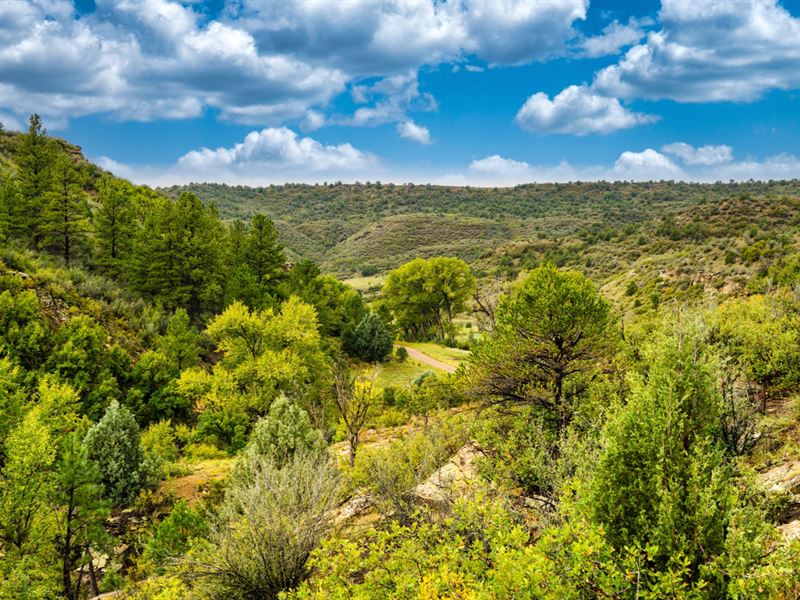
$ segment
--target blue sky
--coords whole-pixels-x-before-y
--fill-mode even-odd
[[[82,146],[86,155],[120,176],[155,185],[193,181],[263,184],[291,181],[404,181],[503,186],[532,181],[655,179],[715,180],[800,178],[800,0],[666,0],[660,1],[540,0],[222,0],[186,2],[167,0],[3,0],[0,4],[0,119],[7,128],[22,128],[30,111],[42,114],[50,131]]]

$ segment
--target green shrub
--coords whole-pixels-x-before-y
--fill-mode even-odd
[[[185,567],[189,577],[215,597],[240,598],[277,598],[279,593],[295,587],[308,575],[307,561],[310,554],[325,537],[331,526],[331,513],[337,499],[338,475],[336,467],[328,460],[298,452],[281,468],[266,460],[258,459],[253,462],[250,477],[242,478],[232,477],[220,510],[210,523],[209,543],[188,556]]]
[[[346,349],[349,354],[368,362],[382,362],[391,352],[393,343],[389,332],[381,317],[374,313],[369,313],[363,318],[347,341]]]
[[[152,537],[147,542],[139,564],[146,567],[152,564],[157,572],[163,572],[164,565],[171,559],[176,559],[186,553],[193,539],[206,537],[208,533],[208,527],[202,516],[190,508],[182,499],[175,505],[170,513],[157,527]]]
[[[283,395],[273,402],[267,415],[256,422],[244,452],[244,461],[256,458],[264,459],[280,468],[290,460],[297,453],[316,455],[326,452],[322,434],[312,426],[308,413]]]
[[[96,462],[100,468],[102,483],[107,497],[116,505],[123,505],[133,500],[142,488],[152,483],[154,468],[152,461],[147,459],[141,445],[139,427],[130,411],[115,401],[107,408],[101,420],[90,428],[84,440],[90,459]]]

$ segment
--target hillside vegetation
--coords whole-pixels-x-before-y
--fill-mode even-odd
[[[287,186],[255,189],[200,185],[161,191],[133,185],[89,164],[75,147],[47,135],[35,114],[26,133],[0,136],[0,599],[86,599],[102,594],[135,600],[392,599],[797,598],[800,590],[800,264],[797,182],[710,185],[597,183],[487,190],[425,186]],[[362,273],[361,280],[381,283],[366,296],[334,276]]]
[[[602,286],[631,270],[640,287],[649,285],[660,274],[666,287],[684,289],[700,286],[706,291],[730,286],[741,289],[755,275],[764,275],[769,267],[797,249],[799,181],[695,184],[678,182],[535,184],[493,189],[423,185],[363,184],[291,185],[254,188],[216,184],[197,184],[163,189],[171,197],[190,190],[206,203],[214,202],[224,218],[248,218],[253,212],[263,212],[273,219],[291,255],[317,261],[324,270],[344,277],[388,271],[415,257],[446,255],[462,257],[475,269],[477,275],[507,277],[549,259],[559,266],[579,268]]]

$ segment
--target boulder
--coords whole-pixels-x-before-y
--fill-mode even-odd
[[[780,493],[787,493],[795,495],[800,495],[800,461],[791,461],[773,468],[759,476],[759,480],[764,487],[771,492]]]
[[[798,519],[782,525],[778,528],[786,541],[800,540],[800,519]]]
[[[417,486],[415,490],[415,496],[422,502],[433,505],[440,505],[448,503],[454,496],[463,493],[477,479],[476,466],[477,458],[483,454],[476,442],[468,442],[446,463],[435,472],[426,480]]]

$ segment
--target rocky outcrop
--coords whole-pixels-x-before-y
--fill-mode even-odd
[[[773,468],[760,475],[759,479],[763,486],[771,492],[784,493],[789,493],[795,495],[800,495],[800,461],[792,461]]]
[[[483,454],[480,448],[474,441],[466,444],[428,478],[413,489],[415,500],[436,509],[446,508],[452,500],[467,493],[469,488],[477,478],[476,465],[478,457]],[[380,518],[376,506],[376,499],[370,494],[366,493],[352,497],[338,508],[333,515],[333,521],[337,526],[352,529],[362,525],[371,525]]]
[[[789,541],[796,540],[800,539],[800,519],[798,519],[782,525],[778,527],[785,540]]]
[[[477,458],[483,455],[480,447],[474,442],[470,442],[465,445],[449,460],[426,480],[417,486],[415,490],[415,495],[419,501],[430,505],[439,506],[447,503],[456,497],[466,492],[470,486],[477,478],[476,468]]]
[[[779,508],[775,517],[782,524],[778,527],[786,540],[800,539],[800,461],[791,461],[775,467],[759,475],[758,480],[763,488],[776,497]]]

